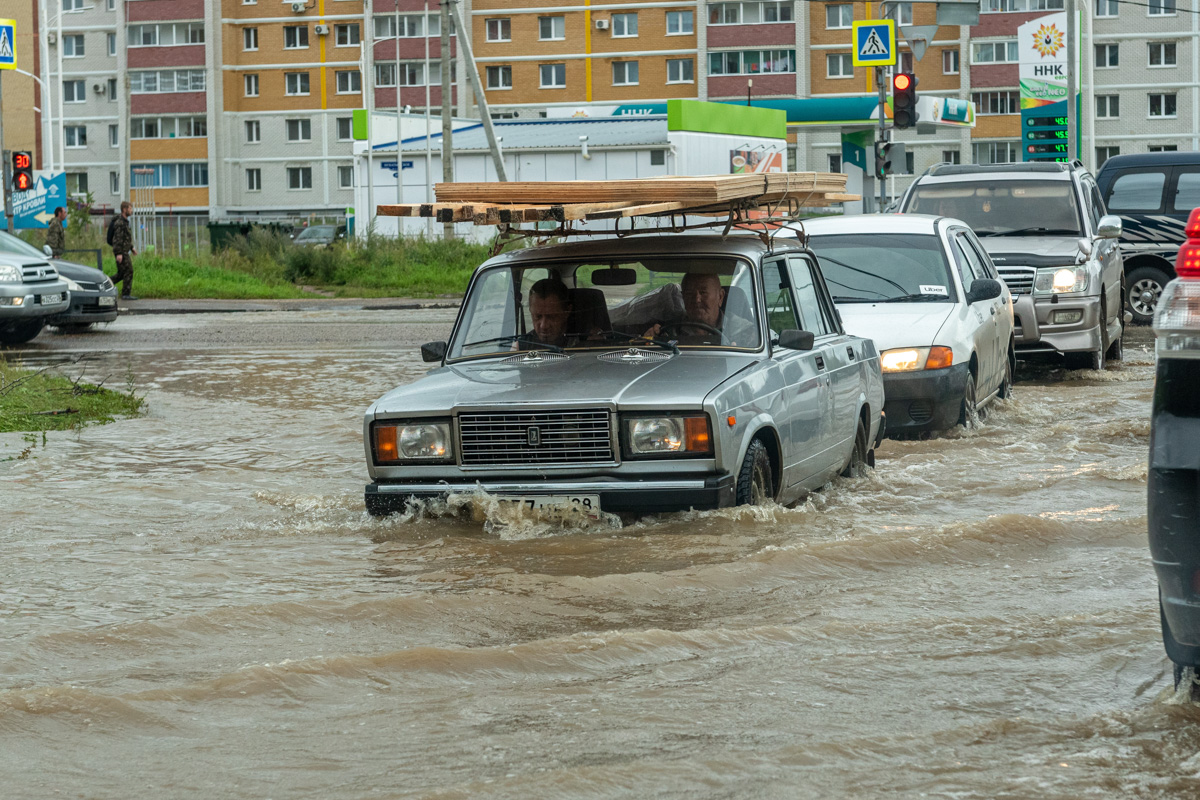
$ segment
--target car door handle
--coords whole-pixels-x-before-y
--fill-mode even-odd
[[[825,363],[823,357],[818,355],[815,360],[817,368],[821,370],[825,369]]]
[[[997,307],[994,306],[990,307],[990,312],[993,317],[996,313],[996,308]]]
[[[847,351],[848,357],[853,361],[856,357],[856,356],[852,346],[847,346]]]

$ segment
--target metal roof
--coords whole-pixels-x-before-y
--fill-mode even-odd
[[[582,144],[579,137],[587,136],[588,147],[669,145],[666,116],[633,117],[519,121],[494,121],[493,126],[502,151],[565,148],[579,149]],[[453,131],[454,151],[486,151],[489,147],[483,123]],[[405,150],[418,151],[425,149],[425,136],[404,139],[402,145]],[[393,151],[397,145],[395,141],[373,146],[375,151]],[[441,133],[429,137],[431,149],[440,151]]]

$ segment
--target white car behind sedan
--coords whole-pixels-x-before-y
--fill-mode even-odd
[[[887,433],[891,435],[914,434],[976,423],[980,411],[996,398],[1011,394],[1015,358],[1012,298],[983,247],[966,224],[956,219],[921,215],[856,215],[805,220],[805,228],[847,332],[873,339],[882,355]]]

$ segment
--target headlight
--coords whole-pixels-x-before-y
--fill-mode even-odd
[[[712,438],[707,415],[700,413],[629,417],[624,420],[626,451],[627,457],[698,456],[712,454]]]
[[[881,370],[886,373],[938,369],[951,366],[953,362],[953,353],[950,348],[941,346],[935,346],[926,348],[905,348],[886,350],[881,355]]]
[[[100,285],[100,291],[107,291],[114,288],[114,285],[109,277],[105,277],[104,281]]]
[[[402,463],[409,461],[428,463],[446,463],[454,461],[449,421],[410,421],[412,422],[378,423],[373,427],[373,441],[375,460],[378,464]]]
[[[64,276],[60,276],[66,283],[71,291],[77,291],[75,292],[83,291],[83,288],[76,282]]]
[[[1039,269],[1036,274],[1035,281],[1035,292],[1041,294],[1055,294],[1084,292],[1088,287],[1088,273],[1085,267],[1073,267],[1065,266]]]
[[[22,275],[20,269],[11,265],[0,265],[0,283],[18,283],[22,282]]]

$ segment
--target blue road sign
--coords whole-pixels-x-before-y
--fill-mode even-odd
[[[25,192],[13,192],[11,196],[13,209],[14,228],[21,229],[47,228],[56,207],[67,207],[66,174],[61,172],[52,175],[48,173],[39,173],[35,179],[33,190]]]
[[[895,24],[893,20],[868,20],[852,22],[854,47],[852,55],[853,66],[888,66],[897,64],[897,56]]]
[[[16,26],[15,20],[9,19],[0,19],[0,69],[16,69],[17,65],[15,40]]]

